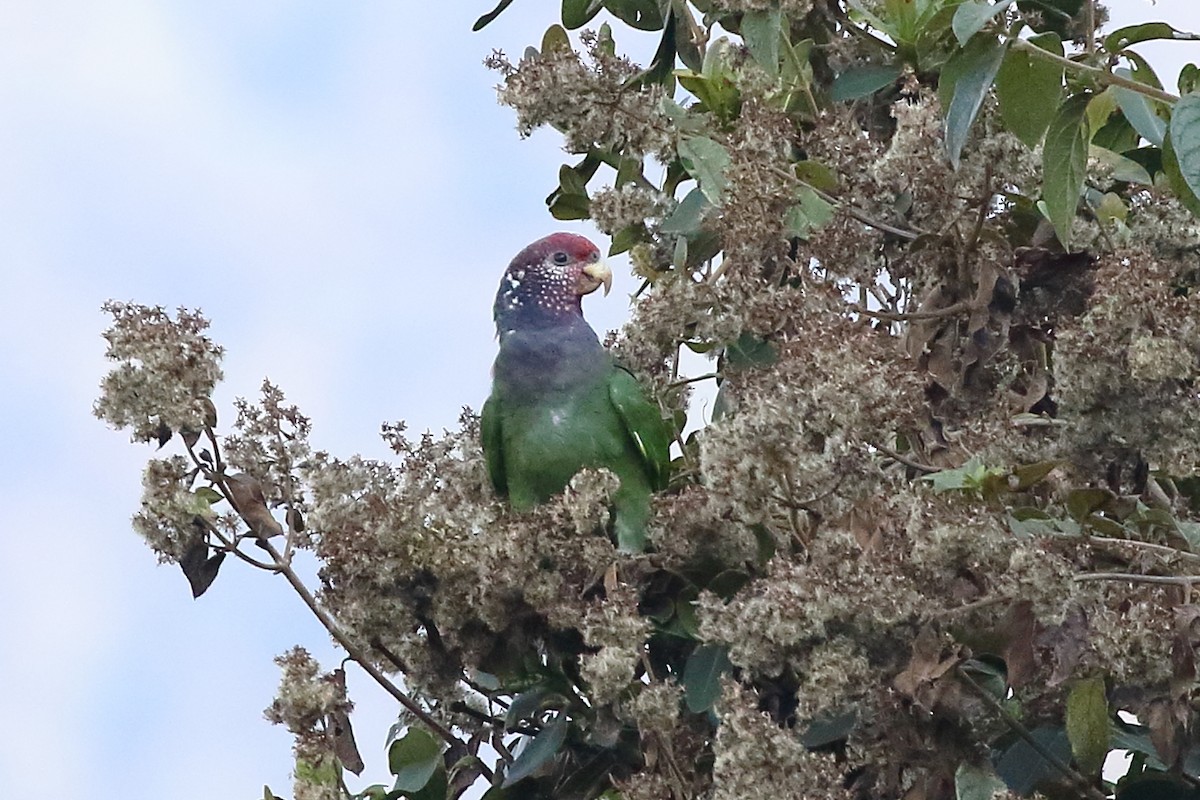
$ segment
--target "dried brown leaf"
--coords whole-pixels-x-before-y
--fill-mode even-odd
[[[1002,627],[1005,643],[1002,655],[1006,663],[1008,683],[1012,688],[1019,688],[1027,683],[1036,671],[1036,663],[1034,651],[1035,621],[1032,601],[1020,600],[1010,606]]]

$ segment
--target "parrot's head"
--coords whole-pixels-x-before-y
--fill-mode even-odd
[[[494,306],[494,316],[499,332],[523,328],[544,327],[567,324],[582,318],[581,297],[603,286],[607,295],[611,287],[612,273],[601,259],[599,249],[585,237],[569,233],[555,233],[530,244],[514,257],[501,279]]]

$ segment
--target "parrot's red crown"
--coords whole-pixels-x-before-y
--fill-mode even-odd
[[[599,249],[586,237],[572,233],[560,232],[549,235],[530,244],[514,257],[510,267],[539,264],[555,253],[561,252],[566,254],[571,262],[589,262],[598,260],[600,256]]]

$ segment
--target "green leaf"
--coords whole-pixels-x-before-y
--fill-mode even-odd
[[[723,368],[731,370],[747,369],[772,365],[778,361],[778,351],[772,343],[761,337],[748,332],[743,332],[736,341],[728,345],[725,350]]]
[[[723,192],[727,184],[724,173],[730,162],[730,158],[724,146],[707,137],[697,136],[682,139],[678,147],[678,152],[685,168],[698,182],[700,188],[706,198],[714,204],[719,204]]]
[[[895,82],[902,72],[901,66],[894,65],[873,65],[851,68],[840,74],[833,82],[830,88],[830,97],[835,101],[845,101],[867,96]]]
[[[856,726],[859,720],[858,709],[850,710],[819,717],[811,721],[799,738],[800,742],[807,748],[817,748],[845,741]]]
[[[1029,488],[1044,479],[1048,474],[1065,462],[1057,460],[1047,460],[1019,466],[1013,469],[1013,475],[1017,478],[1016,489],[1022,491]]]
[[[642,172],[643,166],[643,161],[639,158],[627,157],[622,157],[619,162],[616,177],[614,183],[615,188],[619,188],[628,183],[636,183],[639,181],[645,182]]]
[[[1026,15],[1026,22],[1038,33],[1053,31],[1062,36],[1066,36],[1069,28],[1075,28],[1075,18],[1079,13],[1085,0],[1018,0],[1017,8]]]
[[[1004,782],[991,770],[986,770],[981,767],[963,762],[955,771],[955,800],[990,800],[999,791],[1005,788]]]
[[[506,714],[505,721],[505,726],[510,729],[523,720],[535,720],[540,716],[541,712],[551,708],[560,709],[565,705],[565,699],[562,695],[543,687],[537,687],[523,693],[514,698]]]
[[[663,29],[665,22],[661,9],[657,0],[605,0],[604,5],[606,9],[619,19],[634,28],[646,31],[655,31]]]
[[[442,764],[442,749],[440,743],[425,729],[418,727],[411,727],[405,736],[393,742],[388,750],[389,770],[395,777],[394,791],[414,792],[423,788]]]
[[[671,14],[670,18],[674,28],[674,43],[679,57],[683,64],[690,69],[697,71],[702,70],[704,53],[701,49],[699,38],[703,35],[698,28],[685,0],[671,0]]]
[[[1115,54],[1131,45],[1146,41],[1157,40],[1191,41],[1200,40],[1200,36],[1190,33],[1180,31],[1163,22],[1151,22],[1121,28],[1108,35],[1104,40],[1104,48],[1110,53]]]
[[[816,161],[807,160],[794,163],[793,170],[797,178],[815,189],[827,192],[836,190],[838,183],[836,174],[827,165]]]
[[[561,13],[562,23],[566,28],[572,30],[577,29],[588,23],[601,9],[604,5],[602,0],[563,0]]]
[[[807,185],[802,185],[798,190],[799,202],[788,209],[785,215],[785,222],[788,234],[806,240],[835,216],[835,208]]]
[[[1112,748],[1117,749],[1129,750],[1146,756],[1146,766],[1152,769],[1166,770],[1168,766],[1159,759],[1157,750],[1150,736],[1148,727],[1125,722],[1114,717],[1110,722],[1110,744]]]
[[[956,168],[970,128],[1003,60],[1006,45],[989,35],[979,34],[972,38],[967,45],[953,55],[944,67],[939,80],[938,93],[946,110],[944,126],[946,147],[951,164]]]
[[[782,33],[782,11],[778,5],[764,11],[748,11],[743,16],[740,29],[744,42],[752,57],[771,78],[779,76],[780,62],[780,44]]]
[[[698,75],[685,70],[675,72],[676,78],[681,86],[698,98],[704,107],[723,120],[733,119],[740,107],[740,92],[728,77],[723,75]]]
[[[316,762],[297,758],[293,770],[294,774],[297,779],[308,783],[332,787],[338,787],[341,776],[341,767],[333,757],[318,757]]]
[[[664,233],[677,233],[685,236],[699,232],[706,213],[711,206],[699,187],[692,189],[683,199],[670,215],[661,223],[660,230]]]
[[[577,194],[586,195],[586,180],[581,176],[569,165],[560,166],[558,175],[561,189],[562,192],[568,194]]]
[[[850,19],[857,21],[859,19],[865,20],[870,26],[894,39],[898,38],[898,32],[895,26],[876,15],[863,4],[861,0],[847,0],[847,5],[851,10]]]
[[[1174,144],[1170,136],[1165,141],[1161,152],[1162,160],[1162,169],[1169,186],[1180,202],[1196,216],[1200,218],[1200,202],[1184,177],[1174,148]]]
[[[218,491],[208,486],[201,486],[195,490],[194,494],[201,500],[210,505],[210,506],[224,500],[224,496]]]
[[[1025,796],[1030,794],[1047,780],[1061,776],[1059,768],[1047,761],[1023,738],[1017,740],[994,761],[996,772],[1013,792]],[[1071,752],[1069,741],[1065,729],[1043,725],[1031,731],[1032,737],[1047,750],[1065,762],[1069,760]]]
[[[1067,495],[1065,504],[1068,512],[1073,519],[1082,520],[1094,512],[1103,508],[1115,499],[1115,495],[1107,489],[1092,487],[1087,487],[1070,490]]]
[[[647,233],[644,223],[636,223],[619,230],[614,234],[610,248],[607,255],[611,257],[626,252],[635,244],[646,241]]]
[[[1185,95],[1200,90],[1200,68],[1195,64],[1190,63],[1184,65],[1180,72],[1177,82],[1177,86],[1181,95]]]
[[[530,775],[556,755],[565,741],[569,726],[569,720],[565,714],[559,714],[536,735],[522,750],[510,766],[502,786],[508,787]]]
[[[477,32],[489,24],[501,14],[514,0],[501,0],[493,10],[479,17],[475,22],[471,30]]]
[[[997,467],[988,468],[977,458],[973,457],[959,468],[942,470],[921,477],[920,480],[931,482],[934,493],[941,493],[955,490],[977,492],[990,482],[1007,474],[1007,471]]]
[[[710,710],[721,693],[720,676],[731,669],[727,646],[715,644],[705,644],[696,648],[689,657],[685,666],[682,679],[686,703],[690,711],[698,714]]]
[[[1073,755],[1080,770],[1085,776],[1097,776],[1110,747],[1110,719],[1103,677],[1094,677],[1079,681],[1072,688],[1067,699],[1065,724]]]
[[[544,54],[552,51],[568,52],[572,49],[567,32],[561,25],[555,24],[549,27],[544,33],[541,44],[540,52]]]
[[[549,211],[556,220],[575,220],[588,219],[590,212],[590,200],[586,195],[566,194],[557,194],[549,204]]]
[[[1133,160],[1106,148],[1094,145],[1089,148],[1089,156],[1110,168],[1113,180],[1144,185],[1152,185],[1153,181],[1145,167]]]
[[[1048,217],[1063,248],[1069,250],[1072,229],[1085,176],[1090,133],[1086,115],[1087,104],[1091,95],[1081,93],[1068,99],[1052,120],[1046,133],[1043,151],[1043,196]]]
[[[1111,89],[1124,116],[1143,138],[1155,145],[1162,147],[1167,126],[1165,121],[1157,115],[1149,99],[1144,95],[1133,90],[1114,85]],[[1125,68],[1118,68],[1113,73],[1131,80],[1135,79],[1134,73]]]
[[[440,765],[431,778],[421,790],[403,794],[407,800],[447,800],[448,775],[444,765]],[[396,791],[388,795],[387,800],[396,800]]]
[[[1012,4],[1013,0],[1002,0],[994,5],[978,0],[970,0],[957,6],[952,22],[952,29],[960,45],[965,45],[972,36],[979,31],[994,17],[1005,10]]]
[[[1007,53],[997,74],[995,84],[1001,116],[1005,126],[1030,148],[1038,144],[1060,104],[1062,95],[1063,68],[1051,61],[1038,57],[1020,48],[1011,48]],[[1061,41],[1055,33],[1048,33],[1030,38],[1030,42],[1047,51],[1061,56],[1063,52]]]
[[[1194,197],[1200,198],[1200,93],[1190,93],[1181,97],[1174,107],[1169,129],[1169,135],[1180,175]]]

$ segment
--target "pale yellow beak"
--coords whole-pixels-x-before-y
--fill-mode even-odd
[[[608,266],[602,261],[597,261],[582,268],[583,273],[595,283],[588,282],[583,285],[581,294],[587,294],[602,286],[604,287],[604,293],[606,296],[610,293],[613,278],[612,273]]]

